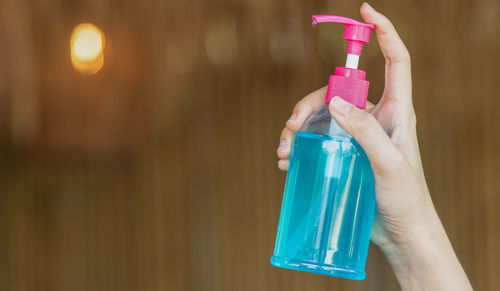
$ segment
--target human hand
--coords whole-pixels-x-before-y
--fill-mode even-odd
[[[365,22],[376,24],[375,34],[386,61],[385,84],[383,95],[377,105],[369,104],[366,110],[359,109],[339,97],[333,98],[329,106],[330,112],[339,125],[355,139],[364,149],[370,161],[375,179],[375,187],[377,212],[372,231],[372,241],[382,249],[392,266],[403,289],[427,289],[470,290],[470,284],[455,255],[433,205],[426,183],[420,156],[416,132],[416,119],[412,102],[411,62],[409,53],[389,20],[365,3],[359,9]],[[280,160],[278,164],[280,169],[287,170],[291,145],[295,134],[310,114],[324,105],[326,86],[308,95],[297,104],[280,137],[280,146],[277,153]],[[442,280],[448,276],[450,280]]]

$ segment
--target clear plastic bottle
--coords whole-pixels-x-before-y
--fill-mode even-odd
[[[354,139],[336,124],[325,105],[322,109],[310,116],[296,136],[293,143],[277,235],[275,249],[271,262],[274,266],[346,278],[360,280],[365,278],[365,265],[375,207],[374,180],[369,162],[364,151]]]
[[[348,54],[345,67],[338,67],[330,78],[324,106],[309,117],[296,135],[292,145],[290,159],[274,253],[271,259],[271,264],[278,267],[286,268],[363,281],[365,277],[365,267],[375,208],[374,179],[369,161],[364,151],[358,143],[336,123],[329,113],[328,105],[333,97],[338,96],[360,108],[365,108],[369,82],[365,80],[365,72],[357,69],[359,57],[364,43],[368,43],[374,25],[359,22],[348,18],[328,15],[315,15],[313,19],[313,25],[320,22],[335,22],[345,24],[344,39],[348,39]]]

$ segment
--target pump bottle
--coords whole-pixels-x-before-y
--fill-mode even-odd
[[[365,267],[375,208],[374,179],[369,161],[364,151],[356,141],[336,123],[329,113],[328,104],[335,95],[364,110],[366,106],[369,82],[365,80],[366,73],[362,70],[357,69],[360,55],[364,44],[369,42],[371,30],[376,27],[372,24],[363,23],[345,17],[330,15],[314,15],[313,26],[324,21],[345,24],[344,39],[348,40],[346,67],[336,67],[334,75],[330,75],[324,106],[309,116],[302,127],[297,133],[292,146],[274,253],[271,259],[271,264],[277,267],[285,268],[363,281],[365,277]]]

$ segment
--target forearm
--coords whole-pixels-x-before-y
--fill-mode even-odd
[[[427,207],[426,213],[422,216],[418,227],[413,230],[408,236],[409,239],[402,242],[390,243],[380,247],[391,264],[402,290],[472,290],[470,283],[454,252],[453,248],[437,215],[433,207]]]

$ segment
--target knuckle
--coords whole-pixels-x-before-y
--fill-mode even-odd
[[[294,108],[294,112],[300,111],[305,109],[309,107],[310,107],[310,105],[307,99],[307,96],[301,100],[296,104]]]
[[[389,31],[389,29],[394,29],[394,27],[392,23],[386,16],[382,16],[379,21],[380,21],[379,27],[380,26],[385,28],[384,31],[385,32]]]
[[[392,55],[385,56],[385,60],[388,65],[401,64],[408,65],[406,66],[411,66],[411,62],[410,55],[408,51],[404,45],[402,44],[403,49],[402,47],[401,51]]]
[[[285,150],[279,149],[277,152],[277,157],[281,159],[283,159],[288,158],[288,154],[283,151]]]

